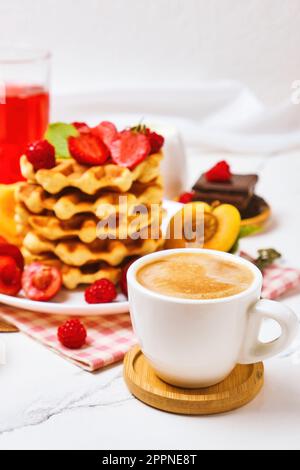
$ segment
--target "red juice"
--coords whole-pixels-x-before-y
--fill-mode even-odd
[[[36,86],[26,86],[6,85],[5,90],[5,104],[0,104],[0,183],[10,184],[19,181],[23,179],[20,172],[19,159],[24,152],[28,143],[42,138],[48,125],[49,119],[49,93],[44,88]]]

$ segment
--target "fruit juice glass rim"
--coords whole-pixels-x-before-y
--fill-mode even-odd
[[[130,268],[127,275],[128,279],[134,286],[145,294],[150,295],[158,299],[168,302],[172,302],[182,304],[214,304],[225,303],[245,297],[253,293],[258,289],[261,289],[263,281],[263,277],[261,272],[254,264],[249,261],[232,254],[213,250],[198,248],[183,248],[157,252],[147,255],[137,260]],[[249,287],[243,291],[237,294],[231,296],[212,299],[189,299],[166,295],[155,292],[141,285],[136,278],[137,271],[144,265],[163,258],[176,254],[207,254],[229,260],[234,263],[243,265],[249,268],[252,272],[254,276],[253,281]]]
[[[42,62],[51,59],[52,54],[49,50],[43,49],[35,48],[31,46],[23,45],[16,45],[12,46],[0,44],[0,65],[16,65],[29,64],[37,62]]]

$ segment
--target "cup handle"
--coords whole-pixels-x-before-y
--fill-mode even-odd
[[[248,310],[248,322],[244,342],[239,361],[240,364],[247,364],[256,363],[274,356],[278,354],[288,347],[293,341],[297,335],[299,326],[298,319],[294,312],[286,306],[278,302],[264,299],[259,301]],[[281,328],[281,335],[273,341],[266,343],[259,342],[259,335],[262,323],[266,319],[271,319],[277,322]]]

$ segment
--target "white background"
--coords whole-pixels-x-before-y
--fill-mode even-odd
[[[249,86],[268,104],[276,104],[289,96],[292,81],[300,78],[300,0],[55,0],[0,0],[0,42],[27,42],[52,49],[54,53],[54,70],[53,83],[55,92],[95,91],[104,87],[122,87],[174,85],[191,85],[207,79],[237,79]]]

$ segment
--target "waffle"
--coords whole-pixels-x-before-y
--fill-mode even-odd
[[[97,239],[94,243],[84,244],[76,240],[71,240],[54,242],[41,238],[33,232],[29,232],[25,237],[23,243],[23,247],[27,249],[31,254],[37,255],[45,253],[55,255],[65,264],[73,266],[82,266],[93,263],[102,261],[107,263],[111,266],[117,266],[121,264],[125,258],[132,256],[142,256],[156,251],[163,246],[163,241],[161,237],[158,239],[142,239],[134,240],[130,239],[121,241],[119,240],[101,240]]]
[[[22,251],[26,264],[29,264],[36,261],[41,262],[46,265],[51,265],[56,267],[61,270],[63,280],[63,284],[65,288],[72,290],[83,284],[91,284],[98,280],[105,278],[110,280],[115,284],[117,284],[121,275],[121,268],[113,267],[109,266],[104,263],[97,263],[80,268],[66,265],[54,256],[48,255],[35,255],[31,253],[26,249],[22,247]]]
[[[162,216],[162,212],[160,208],[154,209],[144,213],[128,216],[125,214],[118,217],[112,216],[100,222],[95,216],[83,214],[77,215],[66,221],[61,221],[54,215],[35,215],[29,212],[24,205],[20,203],[16,208],[15,220],[18,233],[24,237],[29,230],[35,234],[47,240],[53,241],[76,237],[84,243],[93,243],[97,238],[106,239],[119,239],[123,240],[131,237],[135,237],[137,233],[142,231],[151,224],[155,224],[160,227]]]
[[[127,214],[132,215],[136,207],[141,204],[148,205],[161,203],[163,192],[161,178],[157,178],[152,182],[148,184],[144,184],[137,182],[133,184],[130,192],[122,194],[111,192],[102,192],[94,197],[83,194],[80,190],[72,189],[68,189],[55,196],[51,195],[38,185],[26,183],[21,183],[17,190],[16,197],[18,202],[23,203],[29,211],[35,214],[41,214],[46,211],[52,211],[57,218],[61,220],[67,220],[78,214],[93,214],[100,219],[126,212]],[[126,199],[120,198],[122,196],[126,197]]]
[[[163,155],[161,151],[148,157],[132,170],[116,165],[111,162],[100,166],[86,166],[79,164],[74,158],[64,159],[57,158],[55,166],[51,169],[36,170],[24,154],[21,158],[21,171],[27,181],[19,185],[16,195],[16,210],[15,219],[19,233],[24,237],[22,251],[27,264],[35,261],[56,266],[61,270],[64,286],[69,289],[74,289],[82,284],[91,284],[100,278],[107,278],[116,284],[120,280],[122,266],[130,257],[141,256],[157,251],[163,247],[163,241],[160,230],[162,218],[162,204],[163,190],[160,172],[160,165]],[[147,213],[142,210],[146,205]]]
[[[110,189],[121,192],[125,192],[129,191],[135,181],[147,184],[157,178],[160,174],[160,164],[162,157],[162,153],[151,155],[132,170],[112,164],[108,164],[100,166],[88,167],[79,164],[73,159],[58,160],[54,168],[35,171],[33,166],[24,154],[20,161],[22,175],[31,183],[38,184],[46,191],[51,194],[57,194],[65,188],[70,187],[79,189],[84,193],[90,195],[95,195],[100,189]]]

